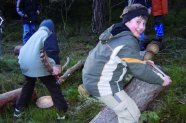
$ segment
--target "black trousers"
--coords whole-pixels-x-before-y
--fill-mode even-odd
[[[60,85],[56,84],[56,80],[54,76],[50,75],[49,76],[39,77],[38,77],[41,81],[47,88],[51,95],[54,105],[58,110],[59,111],[61,111],[66,112],[68,107],[67,103],[64,97],[60,88]],[[26,83],[23,86],[20,97],[19,98],[16,103],[16,108],[19,109],[23,109],[28,103],[31,99],[32,95],[33,92],[35,87],[35,83],[37,79],[38,78],[25,76]]]
[[[158,15],[160,16],[154,16],[154,23],[157,24],[162,24],[163,19],[163,15]]]

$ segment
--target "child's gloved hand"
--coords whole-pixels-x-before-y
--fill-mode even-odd
[[[55,65],[51,68],[53,69],[52,74],[53,75],[60,75],[62,71],[61,65]]]
[[[162,78],[164,81],[162,85],[163,86],[168,86],[172,81],[169,76],[164,76],[166,77],[162,77]]]

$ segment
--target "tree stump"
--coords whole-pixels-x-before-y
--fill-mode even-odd
[[[141,112],[147,109],[149,104],[154,100],[163,89],[163,87],[159,85],[151,84],[141,81],[137,79],[133,79],[124,89],[131,98],[135,101],[139,108]],[[116,123],[118,122],[116,114],[110,109],[108,107],[104,107],[102,111],[101,110],[97,116],[89,123]]]

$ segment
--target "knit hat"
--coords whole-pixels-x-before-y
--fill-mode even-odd
[[[42,21],[39,27],[45,26],[46,27],[51,31],[54,31],[54,24],[52,20],[50,19],[46,19]]]
[[[134,4],[130,5],[124,8],[123,12],[120,17],[121,18],[123,19],[123,23],[125,23],[136,17],[140,16],[144,17],[144,15],[147,19],[148,17],[148,9],[144,6],[140,4]]]

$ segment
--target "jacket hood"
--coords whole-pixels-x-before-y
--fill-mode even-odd
[[[106,43],[108,41],[112,39],[121,37],[122,36],[131,34],[132,35],[131,31],[127,28],[129,27],[127,27],[122,23],[118,23],[114,24],[103,32],[99,37],[99,39],[102,43]]]
[[[43,26],[48,28],[50,31],[54,31],[54,24],[52,20],[50,19],[46,19],[42,21],[39,27],[43,27]]]

